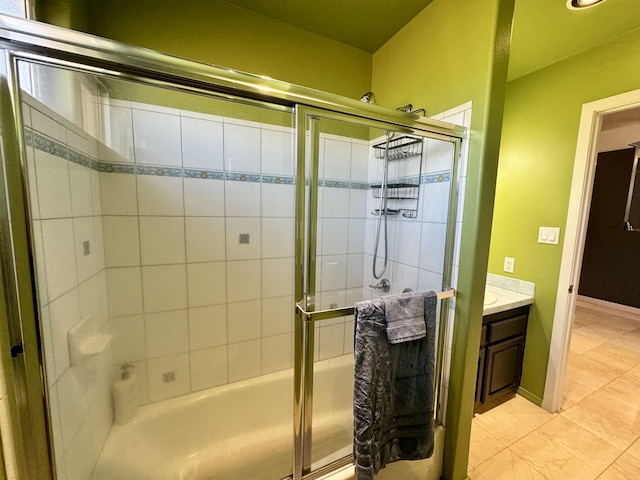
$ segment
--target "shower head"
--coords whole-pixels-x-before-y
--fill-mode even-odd
[[[375,94],[372,92],[366,92],[360,99],[361,102],[372,104],[376,104],[375,98]]]

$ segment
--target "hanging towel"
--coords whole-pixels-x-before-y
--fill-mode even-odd
[[[384,302],[386,323],[386,332],[389,343],[394,344],[419,339],[426,336],[426,324],[424,314],[424,294],[417,292],[412,292],[399,295],[392,295],[381,297]]]
[[[357,480],[374,480],[375,474],[387,464],[399,460],[414,460],[428,458],[433,454],[434,442],[434,384],[436,303],[438,298],[434,292],[422,294],[426,335],[419,339],[393,344],[388,341],[385,300],[381,299],[355,303],[355,333],[354,424],[354,452]]]

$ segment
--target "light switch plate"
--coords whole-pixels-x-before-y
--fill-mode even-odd
[[[547,244],[558,245],[559,243],[560,231],[560,227],[543,227],[539,227],[538,243]]]

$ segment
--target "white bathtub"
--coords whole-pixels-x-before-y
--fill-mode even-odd
[[[113,425],[94,473],[93,480],[193,480],[216,479],[249,480],[276,480],[291,474],[293,434],[293,389],[292,370],[288,370],[151,404],[139,408],[134,421],[122,426]],[[353,362],[351,354],[339,358],[317,362],[315,367],[313,432],[314,436],[313,461],[318,463],[350,453],[352,438],[352,402]]]

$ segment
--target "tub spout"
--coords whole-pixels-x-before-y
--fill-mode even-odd
[[[388,279],[384,278],[377,284],[373,285],[373,284],[369,285],[369,287],[374,289],[379,290],[385,293],[388,293],[390,289],[390,283]]]

